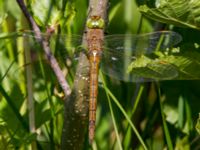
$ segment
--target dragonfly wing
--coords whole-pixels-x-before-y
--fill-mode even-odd
[[[181,41],[181,36],[174,32],[168,31],[163,32],[157,32],[148,34],[136,35],[114,35],[105,37],[104,51],[102,57],[102,71],[106,74],[120,80],[136,82],[150,81],[155,80],[168,80],[175,77],[178,73],[176,69],[173,65],[156,61],[151,61],[148,59],[143,59],[142,56],[145,55],[152,55],[156,51],[164,51],[168,48],[171,47]],[[131,64],[135,64],[135,67],[132,67],[132,69],[130,72],[130,67],[134,65]],[[149,57],[144,57],[147,58]]]
[[[38,41],[41,37],[43,40],[47,39],[52,53],[59,61],[70,64],[71,63],[77,63],[77,62],[79,58],[79,54],[86,51],[86,47],[82,45],[82,37],[78,35],[74,35],[58,34],[52,34],[50,35],[43,33],[42,32],[40,36],[35,36],[34,32],[32,31],[24,31],[23,34],[23,38],[28,40],[29,42],[33,44],[33,46],[38,45],[39,45],[40,50],[35,49],[35,52],[42,53],[43,53],[43,51]]]
[[[175,32],[171,31],[158,31],[156,32],[148,33],[144,34],[134,35],[129,34],[125,35],[109,35],[104,38],[105,39],[104,43],[104,47],[106,47],[110,49],[120,51],[120,52],[123,51],[124,47],[128,52],[130,51],[135,55],[142,54],[146,54],[151,53],[157,50],[161,51],[165,51],[167,49],[165,48],[170,48],[175,45],[179,43],[182,39],[181,35]]]
[[[82,45],[82,37],[78,35],[74,35],[58,34],[53,34],[49,35],[44,33],[41,33],[40,36],[36,36],[33,31],[24,31],[23,34],[23,38],[28,40],[31,42],[29,43],[38,44],[38,39],[40,42],[40,38],[45,39],[47,39],[50,45],[49,45],[52,51],[55,55],[57,54],[61,56],[70,56],[75,54],[78,53],[84,49]]]
[[[20,54],[24,55],[25,50],[26,51],[30,53],[30,58],[28,62],[25,61],[20,63],[19,69],[15,70],[23,70],[25,66],[26,67],[30,66],[34,67],[38,67],[41,62],[49,72],[49,75],[51,69],[47,69],[51,66],[48,63],[47,58],[45,57],[43,48],[37,40],[41,41],[40,40],[38,36],[35,36],[33,31],[22,31],[24,32],[19,32],[15,34],[11,33],[0,35],[0,47],[2,47],[6,49],[5,45],[9,42],[10,44],[14,45],[16,56]],[[85,51],[85,48],[81,45],[82,39],[82,37],[77,35],[65,35],[53,34],[47,38],[49,42],[48,42],[51,52],[56,58],[61,68],[65,69],[67,72],[71,71],[74,75],[76,71],[76,67],[78,63],[79,56],[81,52]],[[42,33],[40,36],[40,38],[45,39],[49,35]],[[39,72],[39,69],[35,69],[38,70]]]

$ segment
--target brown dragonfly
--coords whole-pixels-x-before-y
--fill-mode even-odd
[[[85,52],[89,60],[90,67],[89,65],[90,72],[89,77],[90,81],[89,106],[89,138],[90,144],[93,140],[95,131],[96,111],[96,104],[98,92],[98,78],[99,64],[102,71],[106,74],[114,78],[121,80],[135,82],[146,82],[151,81],[170,80],[175,78],[178,76],[178,72],[172,64],[165,62],[160,61],[156,61],[156,59],[158,52],[165,53],[170,53],[170,48],[179,43],[183,39],[178,33],[171,31],[159,31],[145,34],[135,35],[110,35],[104,36],[104,21],[101,17],[97,16],[93,16],[88,19],[87,24],[88,28],[85,41],[87,41],[86,46],[81,45],[82,37],[75,35],[64,35],[54,34],[49,37],[50,44],[54,47],[54,49],[60,53],[65,59],[72,58],[72,61],[76,61],[78,57],[79,52]],[[28,32],[22,32],[24,37],[35,39],[33,32]],[[47,34],[42,34],[42,37],[47,37]],[[148,57],[152,57],[151,61]],[[63,57],[57,57],[62,59]]]
[[[159,38],[161,40],[159,44],[159,48],[165,48],[170,45],[177,44],[181,40],[181,36],[176,33],[172,32],[157,32],[149,34],[136,36],[131,35],[123,36],[125,35],[118,36],[112,35],[104,38],[104,21],[101,17],[97,16],[91,16],[87,22],[87,26],[88,28],[86,40],[87,40],[88,56],[90,64],[90,87],[89,110],[89,138],[90,144],[94,137],[95,128],[96,112],[96,105],[98,90],[98,76],[99,64],[102,57],[102,63],[112,67],[106,67],[108,74],[115,75],[119,76],[120,71],[118,71],[123,68],[125,64],[118,65],[115,63],[120,64],[120,62],[123,62],[122,59],[128,59],[124,55],[130,55],[133,57],[130,59],[136,59],[135,56],[140,55],[145,52],[142,51],[150,52],[153,46],[155,50],[155,45],[158,45]],[[168,69],[164,71],[169,73],[162,75],[164,75],[163,79],[171,78],[177,75],[175,70],[173,70],[173,67],[168,64],[168,66],[164,67]],[[131,51],[132,50],[137,48],[133,48],[132,44],[136,43],[141,41],[149,45],[149,46],[142,45],[142,47],[138,47],[137,53],[139,54],[134,53],[134,58]],[[123,75],[120,75],[121,79],[126,79],[132,80],[139,81],[139,78],[133,75],[132,77],[128,75],[128,78]],[[127,38],[127,43],[119,46],[119,42],[120,43],[122,39]],[[125,46],[128,51],[125,53],[123,53]],[[123,71],[127,71],[126,67]],[[169,41],[165,42],[167,38]],[[108,47],[108,43],[111,44]],[[102,55],[103,51],[104,52],[103,57]],[[123,67],[121,69],[121,65],[123,65]],[[133,61],[128,61],[129,63]],[[145,79],[143,78],[141,81]]]

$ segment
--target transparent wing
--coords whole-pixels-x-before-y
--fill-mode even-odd
[[[53,54],[54,53],[57,58],[57,54],[60,57],[67,57],[71,56],[75,54],[77,54],[81,51],[85,50],[86,48],[82,46],[82,37],[78,35],[74,35],[58,34],[53,34],[49,35],[44,33],[40,34],[42,35],[36,36],[33,31],[24,31],[23,34],[23,38],[29,40],[29,43],[38,44],[38,39],[40,42],[40,38],[44,39],[42,40],[47,40],[50,44],[50,46]]]
[[[146,34],[136,35],[113,35],[105,37],[104,49],[102,57],[101,66],[102,71],[106,74],[120,80],[136,82],[140,82],[156,80],[167,80],[172,79],[178,75],[176,68],[170,64],[151,61],[147,61],[143,59],[141,59],[143,55],[149,56],[153,59],[156,56],[152,55],[157,51],[163,52],[170,48],[181,41],[182,37],[178,34],[174,32],[168,31],[160,31]],[[138,66],[133,67],[132,71],[128,71],[128,67],[135,62]]]
[[[102,63],[102,70],[107,74],[113,77],[121,80],[137,82],[144,81],[173,79],[178,74],[174,66],[169,64],[162,64],[158,62],[154,62],[153,65],[151,63],[138,67],[134,68],[132,72],[128,72],[127,70],[130,64],[138,59],[141,55],[150,55],[156,51],[164,51],[169,48],[176,44],[181,40],[181,36],[175,32],[167,31],[161,31],[152,33],[137,35],[116,35],[106,36],[103,48]],[[76,65],[78,62],[78,57],[80,52],[86,52],[86,48],[81,45],[82,37],[77,35],[64,35],[54,34],[50,36],[46,34],[41,34],[42,39],[48,38],[52,52],[58,60],[60,64],[64,64],[66,68],[67,67],[72,66],[75,72]],[[23,37],[27,39],[31,44],[32,42],[34,46],[38,43],[34,40],[39,38],[34,35],[32,31],[27,31],[23,33]],[[42,50],[40,50],[38,55],[41,56]]]
[[[0,34],[0,45],[1,51],[5,51],[2,53],[9,53],[9,48],[11,49],[12,53],[14,53],[15,61],[15,63],[19,67],[12,70],[12,75],[17,75],[20,71],[24,71],[25,67],[31,66],[33,70],[35,70],[34,74],[37,76],[41,76],[42,71],[41,64],[42,64],[45,72],[50,76],[47,77],[53,77],[54,79],[54,74],[48,63],[47,59],[44,54],[44,50],[38,42],[38,39],[40,42],[40,38],[44,38],[42,39],[48,38],[50,45],[49,45],[52,53],[56,58],[57,59],[60,66],[63,70],[68,75],[73,79],[74,75],[76,72],[76,67],[78,63],[79,54],[84,51],[85,51],[83,47],[82,45],[81,47],[82,37],[80,36],[74,35],[70,36],[66,35],[59,35],[57,34],[46,37],[49,35],[45,34],[41,34],[40,37],[36,37],[32,31],[26,31],[24,32],[10,33],[4,34]],[[29,59],[27,60],[26,52],[30,53]],[[11,46],[11,47],[8,47],[8,45]]]
[[[41,37],[43,40],[47,40],[50,45],[49,46],[53,55],[54,55],[61,64],[70,65],[70,66],[78,63],[79,54],[86,51],[86,46],[85,48],[82,44],[82,37],[78,35],[74,35],[58,34],[52,34],[50,35],[43,33],[41,35],[37,36],[31,31],[24,31],[23,34],[23,38],[29,40],[29,43],[33,44],[34,48],[37,45],[39,45],[38,40],[39,42]],[[42,55],[40,54],[43,53],[43,50],[41,49],[38,50],[36,49],[32,51],[34,51],[38,53],[38,55]],[[41,46],[38,47],[41,48]]]
[[[168,63],[156,61],[146,61],[142,56],[144,55],[152,57],[154,52],[159,51],[166,51],[166,48],[169,48],[181,41],[181,36],[175,32],[165,31],[152,33],[139,35],[116,35],[106,36],[104,41],[101,67],[103,72],[113,77],[121,80],[137,82],[149,81],[156,80],[168,80],[172,79],[178,75],[176,68],[172,65]],[[75,73],[76,64],[78,63],[78,59],[80,52],[85,52],[86,48],[81,45],[82,40],[82,36],[72,35],[51,35],[43,34],[39,37],[35,36],[32,31],[28,31],[16,35],[8,38],[9,39],[15,41],[20,38],[24,39],[25,43],[23,46],[25,50],[31,50],[31,58],[32,62],[38,62],[38,60],[46,60],[43,54],[43,51],[37,40],[48,38],[53,55],[56,57],[62,68],[66,67],[67,68],[71,67],[74,71],[73,72]],[[10,40],[6,40],[0,36],[1,42],[4,44],[2,40],[6,42]],[[29,62],[24,64],[25,67]],[[130,72],[130,70],[131,66],[132,68]]]

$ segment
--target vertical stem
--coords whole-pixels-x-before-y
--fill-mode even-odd
[[[25,67],[26,74],[27,94],[28,97],[27,98],[28,111],[29,117],[29,129],[31,133],[35,133],[36,130],[35,125],[35,109],[33,97],[33,92],[32,83],[33,85],[32,78],[32,69],[31,65],[27,65],[27,67]],[[28,44],[27,41],[24,41],[24,45],[25,51],[24,49],[25,55],[25,64],[30,64],[31,62],[30,51],[27,44]],[[37,149],[36,147],[36,143],[34,140],[31,145],[32,146],[32,150],[36,150]]]
[[[64,150],[68,150],[74,149],[76,150],[83,149],[84,140],[86,131],[88,123],[88,109],[89,87],[89,63],[87,58],[85,54],[81,53],[77,70],[75,77],[74,87],[71,95],[65,103],[64,122],[62,134],[62,138],[61,149]],[[89,10],[88,17],[94,15],[100,16],[100,17],[104,19],[106,18],[107,11],[108,5],[107,7],[108,1],[109,0],[90,0],[89,3]],[[85,33],[82,38],[85,39],[86,35]],[[88,29],[86,27],[86,34]],[[84,44],[87,41],[83,41]]]

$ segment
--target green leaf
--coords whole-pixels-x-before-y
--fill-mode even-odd
[[[21,11],[17,3],[15,2],[17,1],[9,0],[11,1],[7,1],[3,2],[6,4],[3,5],[5,10],[11,14],[15,19],[20,19],[21,16],[19,15],[21,12]]]
[[[174,65],[178,71],[178,76],[175,78],[178,80],[193,80],[200,79],[200,71],[197,69],[195,69],[200,67],[200,60],[199,60],[200,57],[198,57],[196,57],[200,55],[198,52],[188,52],[182,55],[176,56],[168,56],[162,60],[165,61],[169,63]],[[195,58],[199,58],[197,59]]]
[[[40,127],[52,118],[51,111],[51,110],[45,107],[47,105],[48,101],[47,100],[45,101],[45,100],[40,103],[36,102],[35,103],[35,108],[36,106],[35,114],[36,112],[35,116],[37,116],[36,124],[36,128],[39,128]]]
[[[166,119],[169,123],[174,124],[176,124],[177,123],[179,118],[178,119],[179,116],[177,108],[173,107],[175,106],[166,105],[168,104],[164,105],[164,109],[163,109],[165,116],[166,114]]]
[[[59,20],[61,16],[61,12],[58,6],[57,5],[53,5],[53,2],[50,0],[44,0],[40,1],[32,1],[31,5],[33,13],[33,16],[38,25],[43,26],[47,25],[45,24],[47,23],[49,25],[55,25]]]
[[[200,1],[198,0],[160,0],[160,1],[155,4],[157,4],[157,8],[149,8],[148,6],[144,5],[140,6],[139,8],[140,12],[144,14],[146,17],[150,18],[159,22],[164,22],[162,23],[177,25],[175,26],[187,27],[200,30]]]
[[[200,134],[200,112],[199,114],[199,118],[197,120],[196,126],[195,127],[197,132]]]
[[[163,61],[160,59],[153,59],[149,57],[145,56],[141,56],[141,57],[132,62],[127,69],[128,73],[134,74],[140,77],[153,79],[156,80],[166,80],[173,79],[177,76],[177,72],[173,65],[165,62],[167,61]]]
[[[180,96],[178,100],[178,116],[179,120],[178,118],[178,124],[179,128],[183,128],[184,122],[184,100],[182,96]]]
[[[140,77],[153,79],[156,80],[196,80],[200,79],[200,70],[196,69],[200,67],[200,54],[197,50],[193,50],[195,49],[185,52],[172,52],[175,50],[173,49],[166,54],[162,52],[159,52],[163,54],[156,55],[159,53],[154,53],[156,56],[153,57],[144,55],[140,57],[135,60],[128,66],[127,73],[134,74]]]
[[[190,146],[189,137],[187,136],[184,137],[180,139],[177,139],[175,149],[178,150],[190,150]]]
[[[128,66],[127,73],[131,72],[133,69],[133,68],[146,67],[148,63],[152,62],[150,61],[152,60],[144,55],[142,55],[142,56],[136,59],[136,61],[134,61]]]

